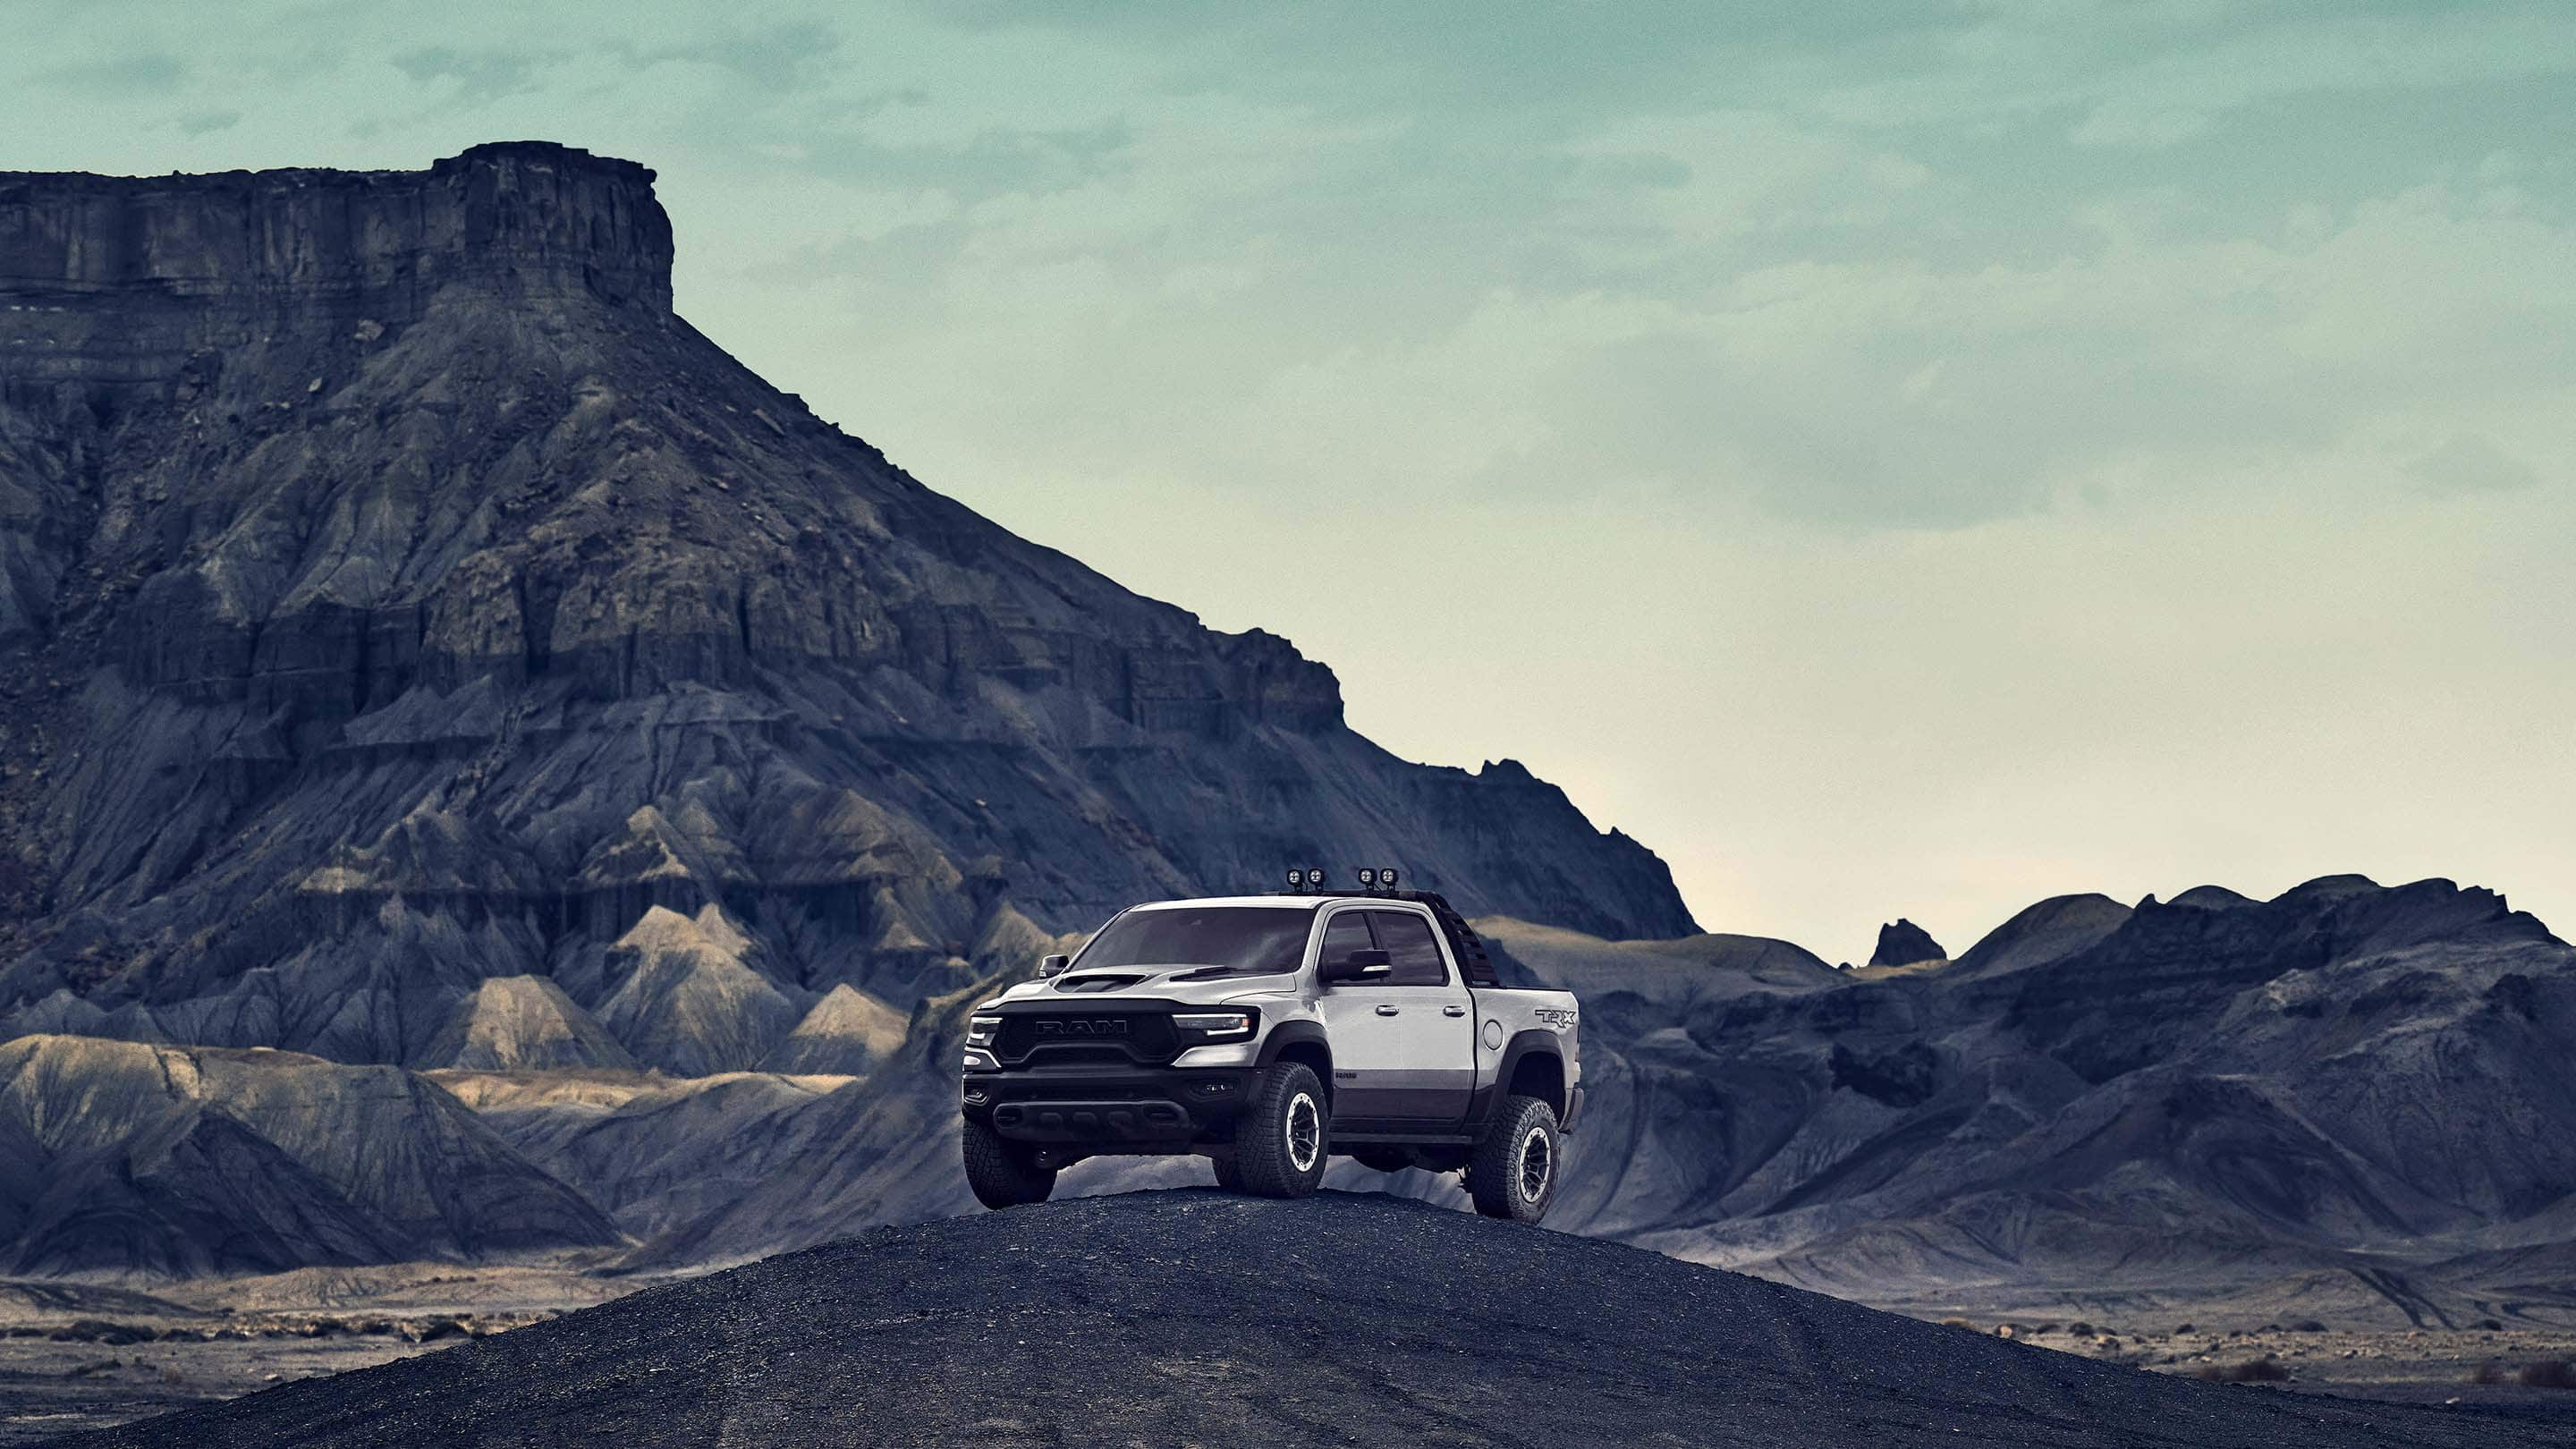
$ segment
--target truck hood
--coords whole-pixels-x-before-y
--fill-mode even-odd
[[[1197,1005],[1219,1005],[1233,1002],[1297,996],[1296,977],[1288,973],[1190,978],[1205,967],[1183,965],[1109,968],[1073,972],[1050,980],[1021,983],[998,996],[995,1001],[1060,1000],[1070,1005],[1109,1000],[1146,998]]]

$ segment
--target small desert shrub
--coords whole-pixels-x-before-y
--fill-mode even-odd
[[[2195,1332],[2195,1325],[2187,1322],[2176,1326],[2172,1333],[2179,1335]]]
[[[2525,1387],[2567,1390],[2576,1388],[2576,1364],[2564,1359],[2542,1360],[2527,1365],[2519,1372],[2518,1381]]]
[[[2280,1382],[2291,1378],[2288,1370],[2268,1357],[2227,1365],[2210,1365],[2198,1371],[2197,1377],[2206,1381],[2228,1383]]]
[[[2303,1319],[2292,1325],[2293,1331],[2304,1333],[2321,1333],[2326,1331],[2326,1325],[2316,1319]]]
[[[2071,1323],[2067,1326],[2067,1331],[2071,1334],[2078,1336],[2092,1336],[2096,1329],[2088,1322],[2079,1320]]]
[[[1944,1327],[1965,1330],[1972,1332],[1976,1331],[1976,1325],[1968,1319],[1961,1317],[1951,1317],[1940,1320],[1940,1325]]]
[[[2480,1364],[2467,1375],[2467,1382],[2476,1385],[2489,1386],[2502,1384],[2508,1380],[2503,1364],[2491,1360]]]
[[[2477,1326],[2483,1330],[2490,1331],[2501,1331],[2505,1326],[2500,1320],[2490,1317],[2481,1320]]]
[[[155,1331],[129,1324],[87,1319],[76,1321],[51,1333],[50,1338],[55,1341],[83,1341],[119,1346],[149,1341],[157,1336]]]
[[[2055,1333],[2060,1326],[2052,1321],[2038,1324],[2031,1331],[2033,1335]]]

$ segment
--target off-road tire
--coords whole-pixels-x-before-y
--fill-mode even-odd
[[[1299,1198],[1311,1194],[1320,1182],[1329,1158],[1330,1112],[1324,1088],[1312,1070],[1300,1063],[1276,1064],[1262,1073],[1236,1128],[1235,1167],[1243,1192],[1269,1198]]]
[[[1554,1108],[1540,1098],[1513,1094],[1502,1103],[1489,1133],[1476,1147],[1467,1172],[1467,1186],[1477,1211],[1487,1217],[1535,1224],[1547,1210],[1561,1176],[1561,1145]]]
[[[1210,1158],[1215,1183],[1220,1189],[1232,1192],[1243,1192],[1243,1181],[1237,1161],[1231,1154],[1218,1154]]]
[[[1034,1149],[1001,1136],[988,1125],[968,1119],[962,1121],[962,1159],[969,1185],[979,1202],[991,1210],[1042,1202],[1050,1197],[1058,1174],[1055,1169],[1036,1166]]]
[[[1379,1172],[1392,1173],[1415,1166],[1415,1160],[1411,1153],[1398,1148],[1380,1146],[1355,1149],[1350,1155],[1360,1166]]]

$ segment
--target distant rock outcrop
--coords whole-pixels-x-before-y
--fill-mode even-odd
[[[633,1068],[636,1064],[628,1052],[552,981],[543,977],[519,976],[488,978],[461,1004],[454,1019],[427,1054],[431,1064],[454,1068],[497,1070],[548,1070],[594,1068]]]
[[[799,1015],[792,1003],[752,964],[753,942],[710,903],[694,919],[654,905],[607,953],[616,978],[601,1012],[601,1021],[642,1063],[685,1077],[751,1069],[794,1027]]]
[[[0,1044],[0,1260],[9,1272],[258,1273],[300,1266],[466,1257],[619,1243],[621,1234],[590,1202],[524,1158],[447,1092],[397,1067],[341,1065],[287,1053],[179,1049],[91,1038],[36,1036]]]
[[[1929,933],[1909,920],[1900,917],[1895,923],[1882,925],[1875,949],[1867,964],[1872,967],[1901,966],[1947,960],[1947,953]]]
[[[883,1002],[842,983],[818,1001],[794,1030],[760,1062],[762,1070],[790,1074],[865,1074],[893,1055],[904,1043],[908,1024],[905,1016]]]

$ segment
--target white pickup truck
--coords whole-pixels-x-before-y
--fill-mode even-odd
[[[971,1188],[988,1208],[1045,1200],[1060,1169],[1094,1154],[1195,1154],[1210,1157],[1220,1185],[1271,1197],[1311,1193],[1334,1154],[1376,1170],[1460,1171],[1480,1213],[1532,1223],[1545,1212],[1559,1179],[1560,1133],[1571,1131],[1581,1109],[1577,1003],[1568,992],[1501,989],[1479,938],[1437,893],[1380,888],[1324,894],[1321,871],[1299,872],[1290,893],[1137,904],[1115,916],[1074,958],[1048,957],[1038,977],[975,1007],[970,1016],[961,1090],[963,1160]]]

